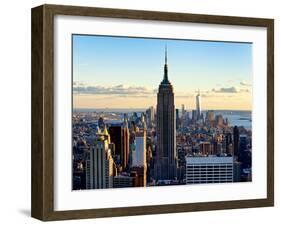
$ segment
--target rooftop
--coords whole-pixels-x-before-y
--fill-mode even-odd
[[[230,157],[228,156],[219,157],[215,155],[208,156],[192,157],[186,157],[186,163],[189,164],[209,164],[226,163],[233,163],[233,158],[231,155]]]

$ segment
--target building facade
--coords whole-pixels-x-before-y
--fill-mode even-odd
[[[196,96],[196,106],[197,120],[199,120],[201,116],[201,100],[200,91],[198,91],[198,94]]]
[[[164,78],[160,84],[157,97],[157,140],[156,163],[156,180],[171,180],[175,179],[176,175],[177,167],[176,168],[177,163],[176,161],[177,157],[176,150],[176,138],[175,117],[175,113],[174,96],[173,87],[168,78],[167,52],[166,50],[165,53]]]
[[[109,135],[106,135],[107,132],[103,133],[98,133],[96,138],[90,148],[90,152],[88,157],[86,161],[86,189],[92,189],[113,188],[113,178],[115,170],[114,162],[111,154],[111,150],[109,148],[109,144],[110,140]]]
[[[114,176],[113,183],[113,187],[116,188],[122,188],[135,187],[135,178],[129,175],[116,175],[118,176]]]
[[[239,130],[237,126],[234,126],[233,131],[233,154],[237,159],[239,155],[239,140],[240,136],[239,134]]]
[[[214,111],[212,110],[208,110],[206,114],[206,122],[210,124],[214,122],[215,120]]]
[[[155,111],[153,106],[149,107],[146,111],[146,123],[148,127],[152,127],[154,123]]]
[[[135,152],[133,156],[132,163],[133,166],[139,166],[146,167],[146,130],[144,130],[136,132],[135,137]]]
[[[207,157],[186,157],[186,184],[211,183],[224,183],[233,182],[233,157],[225,157],[209,156]]]
[[[213,154],[213,149],[211,147],[211,143],[209,142],[200,142],[199,146],[200,148],[200,154],[205,156]]]
[[[116,157],[116,164],[117,164],[123,167],[124,170],[127,167],[129,158],[129,133],[128,124],[126,120],[125,119],[123,125],[113,125],[109,127],[109,133],[111,138],[111,142],[114,143],[115,148],[115,152],[114,154]]]

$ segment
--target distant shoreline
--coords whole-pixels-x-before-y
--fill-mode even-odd
[[[149,108],[73,108],[73,111],[94,112],[143,112],[147,110]],[[251,110],[243,110],[235,109],[237,110],[221,109],[205,109],[201,111],[204,112],[206,112],[212,110],[216,112],[246,112],[248,113],[253,111]],[[190,112],[195,109],[189,109],[191,110],[187,110],[187,112]],[[179,109],[181,110],[180,107]]]

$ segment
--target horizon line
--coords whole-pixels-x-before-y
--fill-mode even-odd
[[[130,108],[132,107],[124,108],[107,108],[109,107],[101,108],[90,108],[92,107],[86,108],[74,108],[74,107],[71,109],[75,110],[84,109],[88,109],[95,110],[93,109],[100,110],[127,110],[131,109],[132,110],[146,110],[150,107],[152,106],[150,106],[146,108]],[[219,111],[253,111],[250,109],[201,109],[201,111],[206,111],[210,110]],[[186,109],[184,110],[189,111],[195,110],[197,109]],[[180,109],[181,111],[181,107],[177,108],[174,109]],[[153,107],[156,109],[154,106]]]

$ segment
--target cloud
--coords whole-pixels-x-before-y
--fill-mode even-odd
[[[204,98],[206,98],[217,97],[215,95],[211,94],[206,93],[208,94],[204,94],[200,95]]]
[[[240,89],[240,92],[244,92],[249,93],[251,91],[248,89]]]
[[[240,85],[245,86],[252,86],[252,84],[250,84],[250,83],[245,81],[241,81],[240,84]]]
[[[142,86],[127,86],[122,84],[113,86],[101,86],[87,85],[82,83],[74,82],[73,83],[73,93],[76,94],[86,94],[103,95],[107,95],[128,96],[136,96],[141,97],[141,96],[145,97],[153,95],[155,91]]]
[[[79,86],[83,86],[86,84],[84,82],[78,81],[73,81],[73,86],[76,86],[74,87]]]
[[[176,98],[191,98],[195,96],[191,94],[178,94],[180,95],[175,95]]]
[[[227,83],[234,83],[236,81],[232,80],[227,80]]]
[[[223,87],[219,89],[217,89],[213,88],[212,91],[214,93],[248,93],[251,91],[248,89],[238,89],[237,87],[231,86],[233,87]]]
[[[223,87],[219,89],[214,89],[213,87],[212,92],[219,93],[238,93],[239,91],[236,87],[232,87],[224,88]]]

